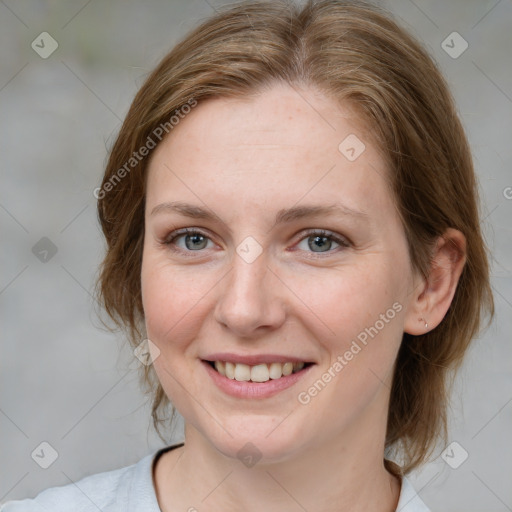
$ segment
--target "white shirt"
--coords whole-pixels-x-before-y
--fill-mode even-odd
[[[162,512],[159,507],[153,482],[153,462],[164,452],[183,445],[181,443],[160,449],[148,455],[135,464],[115,470],[95,474],[85,477],[73,484],[49,488],[41,492],[33,499],[13,500],[0,504],[0,512],[96,512],[100,511],[105,512]],[[403,478],[398,506],[395,512],[430,512],[407,479]]]

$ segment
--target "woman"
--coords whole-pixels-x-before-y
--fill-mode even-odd
[[[153,421],[158,432],[161,411],[171,403],[185,419],[185,442],[167,447],[126,468],[90,476],[72,485],[48,489],[33,499],[7,503],[1,510],[134,510],[157,511],[193,510],[428,511],[405,476],[426,461],[446,431],[447,376],[458,366],[485,313],[493,313],[486,248],[480,231],[476,185],[469,147],[446,84],[428,54],[384,12],[364,2],[325,0],[298,6],[277,2],[246,2],[221,11],[193,31],[165,57],[138,92],[113,147],[101,187],[97,190],[99,218],[108,246],[99,281],[99,295],[110,317],[126,329],[136,351],[149,348],[152,363],[144,366],[143,381],[153,396]]]

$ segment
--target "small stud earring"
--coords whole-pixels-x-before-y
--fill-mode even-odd
[[[428,324],[424,318],[423,320],[425,323],[425,328],[428,329]]]

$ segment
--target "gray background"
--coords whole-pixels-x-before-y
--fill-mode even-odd
[[[0,162],[2,177],[0,193],[1,257],[0,291],[2,339],[0,405],[0,501],[29,497],[48,487],[74,482],[86,475],[129,465],[163,445],[151,428],[149,404],[137,386],[136,360],[121,337],[101,329],[90,293],[104,248],[96,218],[93,190],[99,185],[108,147],[144,77],[177,40],[222,4],[202,1],[66,1],[5,0],[0,2]],[[473,149],[485,213],[484,230],[493,253],[492,280],[496,302],[496,321],[473,345],[455,384],[450,422],[450,441],[457,441],[470,455],[458,469],[452,469],[439,457],[411,477],[416,489],[433,511],[512,511],[512,444],[509,439],[512,420],[512,384],[510,335],[512,331],[511,229],[512,197],[511,149],[512,119],[512,2],[508,0],[389,0],[385,5],[428,47],[450,83]],[[48,31],[60,46],[48,59],[42,59],[30,46],[42,31]],[[40,468],[30,455],[45,440],[58,452],[58,459],[47,469]],[[440,45],[455,30],[470,44],[467,50],[455,60]],[[42,237],[48,237],[59,250],[44,264],[31,251]],[[179,426],[173,437],[181,440],[182,432]]]

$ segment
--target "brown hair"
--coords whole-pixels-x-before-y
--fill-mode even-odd
[[[450,92],[436,65],[419,43],[393,21],[389,14],[364,1],[310,0],[303,7],[282,2],[240,2],[219,11],[180,41],[149,76],[135,97],[110,154],[98,200],[98,216],[108,245],[97,283],[98,296],[110,318],[126,331],[134,347],[144,339],[144,315],[141,297],[141,267],[144,233],[145,186],[149,157],[130,161],[141,147],[149,147],[162,125],[171,134],[170,117],[188,104],[215,97],[246,97],[280,81],[292,85],[313,86],[330,97],[351,103],[368,123],[391,170],[390,183],[406,235],[412,267],[428,278],[432,245],[449,227],[460,230],[467,239],[467,259],[452,302],[441,324],[423,336],[404,335],[395,367],[387,426],[386,448],[402,457],[402,474],[424,462],[431,454],[440,435],[446,439],[446,417],[450,378],[459,366],[469,344],[480,328],[483,313],[494,314],[486,247],[480,229],[477,185],[470,150]],[[159,411],[170,404],[151,366],[143,366],[141,381],[152,398],[152,422],[161,439]]]

